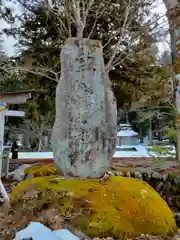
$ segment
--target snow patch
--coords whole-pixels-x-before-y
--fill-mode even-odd
[[[14,240],[32,239],[35,240],[80,240],[79,238],[74,235],[69,231],[66,229],[62,229],[54,231],[53,231],[45,226],[38,222],[31,222],[28,226],[28,227],[18,232],[17,232],[16,236]]]

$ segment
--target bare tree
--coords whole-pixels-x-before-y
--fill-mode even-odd
[[[133,9],[134,3],[132,0],[125,1],[122,5],[120,4],[116,4],[111,1],[101,1],[103,4],[99,4],[99,8],[96,10],[97,2],[100,1],[88,0],[64,0],[64,11],[65,11],[68,24],[68,29],[67,29],[63,23],[65,29],[66,28],[66,32],[68,32],[68,36],[71,37],[71,33],[70,29],[72,24],[76,29],[76,37],[82,38],[84,36],[84,32],[86,25],[88,14],[95,11],[96,19],[89,34],[88,38],[91,38],[92,33],[95,29],[97,21],[102,15],[106,11],[111,11],[112,5],[117,5],[117,8],[123,8],[122,14],[119,18],[119,22],[121,22],[121,26],[111,32],[111,37],[107,41],[107,43],[102,47],[107,47],[107,45],[111,43],[111,42],[115,37],[116,41],[115,42],[108,61],[106,65],[106,69],[107,73],[114,67],[121,63],[125,59],[122,59],[123,57],[120,53],[125,46],[121,43],[124,41],[129,39],[130,44],[136,44],[138,37],[139,32],[143,30],[139,28],[136,32],[132,33],[137,36],[136,40],[131,42],[132,35],[129,30],[129,26],[132,24],[133,18],[131,15]],[[60,16],[58,16],[62,11],[62,5],[55,11],[52,4],[47,0],[44,3],[48,11],[52,11],[60,20]],[[113,24],[112,22],[108,24]]]
[[[68,164],[70,166],[63,169],[65,174],[79,175],[87,177],[88,172],[92,169],[97,169],[93,174],[94,177],[99,177],[102,173],[102,171],[106,171],[110,160],[115,149],[116,131],[117,122],[116,119],[116,103],[110,87],[110,83],[108,75],[115,66],[121,67],[124,60],[128,58],[131,59],[134,53],[133,50],[127,55],[123,53],[130,47],[140,46],[136,53],[141,57],[149,54],[148,43],[140,47],[142,38],[141,33],[148,36],[146,28],[141,26],[143,15],[140,11],[144,11],[143,1],[139,0],[138,5],[136,0],[126,0],[117,4],[112,1],[101,0],[96,1],[90,0],[75,0],[55,1],[51,2],[47,0],[40,3],[36,2],[36,4],[41,4],[46,13],[47,19],[53,15],[59,22],[59,38],[62,30],[64,34],[65,38],[75,36],[77,40],[68,39],[65,46],[62,50],[61,58],[62,64],[61,80],[58,84],[56,93],[56,120],[54,125],[53,148],[56,164],[60,164],[64,161],[63,167]],[[37,74],[44,76],[49,73],[47,78],[58,81],[58,75],[53,69],[53,67],[34,66],[31,58],[28,58],[23,67],[14,66],[15,71],[23,71]],[[102,48],[99,41],[94,40],[92,45],[87,41],[92,35],[93,31],[98,29],[98,21],[103,15],[107,16],[107,22],[108,30],[106,36],[107,40],[103,42],[104,54],[104,59],[106,63],[105,68],[102,53]],[[78,47],[78,57],[68,53],[68,47],[71,52],[70,42],[79,46],[83,43],[82,38],[86,38],[86,47],[82,48]],[[87,59],[92,59],[90,52],[97,56],[91,62],[91,72],[94,71],[93,80],[89,73],[87,68],[82,69],[81,61],[88,65]],[[100,97],[98,99],[93,82],[99,82]],[[93,14],[94,22],[91,29],[87,18]],[[133,26],[134,16],[138,17],[139,23]],[[95,151],[101,152],[102,159],[98,159],[98,155]],[[77,75],[80,70],[84,70],[84,74]],[[95,99],[95,103],[89,103],[89,99]],[[115,15],[112,21],[110,16],[111,12]],[[81,159],[86,159],[86,162],[81,163]],[[23,4],[25,3],[21,0],[17,0]],[[90,85],[88,90],[86,82]],[[92,46],[96,51],[91,51]],[[81,94],[77,95],[78,89]],[[148,38],[147,42],[153,40]],[[103,169],[100,171],[96,168]],[[96,49],[100,49],[99,53]],[[87,111],[87,115],[83,113]],[[102,32],[102,39],[104,37]]]
[[[127,49],[137,45],[142,34],[146,34],[146,30],[144,26],[135,26],[134,32],[132,29],[134,18],[134,12],[136,1],[132,0],[128,0],[121,3],[116,4],[109,0],[96,1],[92,0],[71,0],[57,1],[43,0],[44,1],[34,0],[34,5],[43,4],[45,10],[48,18],[52,13],[60,23],[59,33],[62,39],[62,31],[65,34],[64,39],[68,37],[72,37],[72,28],[76,28],[76,37],[81,38],[85,36],[85,29],[87,28],[88,18],[92,15],[96,16],[93,26],[88,27],[88,38],[91,38],[94,32],[98,27],[97,23],[106,12],[112,13],[116,7],[120,15],[116,16],[119,23],[116,28],[113,22],[108,21],[109,29],[109,36],[103,47],[105,51],[104,54],[108,55],[108,60],[106,64],[106,70],[108,74],[113,68],[122,64],[127,59],[131,59],[133,55],[125,55],[123,54]],[[26,73],[28,72],[34,74],[45,77],[58,83],[61,72],[56,72],[54,66],[50,67],[46,64],[37,67],[33,65],[33,58],[29,58],[24,64],[19,63],[6,71],[18,71]],[[144,12],[148,10],[147,6],[139,1],[137,1],[141,10],[137,18],[142,19]],[[15,0],[23,6],[25,12],[31,12],[32,8],[22,0]],[[156,20],[146,23],[150,31],[157,27]],[[141,49],[138,54],[145,56],[149,55],[148,49]],[[111,49],[106,52],[107,47],[112,45]],[[124,43],[128,41],[128,46]]]
[[[42,118],[41,121],[41,123],[31,120],[25,120],[23,124],[18,127],[11,126],[10,129],[11,129],[11,133],[10,138],[12,138],[20,133],[23,134],[24,137],[26,137],[26,144],[30,145],[31,148],[33,145],[33,149],[39,152],[45,150],[43,144],[43,137],[48,134],[48,130],[52,129],[51,128],[51,126],[49,126],[49,124],[46,118]]]

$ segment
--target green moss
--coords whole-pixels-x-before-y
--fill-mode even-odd
[[[153,152],[162,153],[168,153],[169,148],[168,150],[168,148],[164,148],[160,147],[156,146],[158,147],[154,147],[149,150],[149,151]]]
[[[116,171],[123,172],[123,173],[130,172],[135,172],[138,170],[136,168],[130,167],[117,167]]]
[[[26,168],[24,171],[25,175],[33,175],[35,177],[40,177],[47,176],[58,175],[58,172],[54,165],[50,164],[45,164],[47,165],[36,165],[32,167]]]
[[[31,179],[20,183],[20,184],[13,189],[11,197],[12,204],[16,210],[19,206],[24,206],[24,211],[22,214],[29,214],[27,209],[32,209],[34,202],[31,201],[32,196],[27,200],[27,192],[31,189],[36,189],[37,193],[36,199],[39,202],[33,206],[40,209],[40,204],[47,202],[59,211],[60,215],[66,218],[70,217],[74,220],[69,223],[73,226],[80,229],[85,233],[91,237],[105,237],[110,236],[119,238],[123,238],[125,236],[132,237],[147,233],[150,234],[166,236],[175,232],[176,228],[175,220],[171,211],[165,202],[156,191],[153,190],[149,185],[142,181],[136,179],[119,177],[113,177],[105,182],[100,183],[95,180],[86,180],[74,179],[64,180],[53,176],[51,177],[44,177]],[[28,203],[30,207],[27,207],[27,201]]]

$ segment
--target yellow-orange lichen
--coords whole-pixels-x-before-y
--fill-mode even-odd
[[[96,48],[101,48],[101,44],[99,40],[95,40],[95,44]]]
[[[31,167],[26,168],[24,171],[25,175],[33,175],[35,177],[39,177],[48,176],[57,175],[58,173],[58,172],[54,165],[52,164],[45,164],[43,165],[35,165]]]
[[[92,237],[98,236],[101,237],[111,236],[119,238],[126,236],[132,237],[147,233],[166,236],[175,232],[176,228],[175,220],[171,211],[165,202],[156,191],[153,190],[149,185],[142,181],[135,179],[119,177],[114,177],[104,182],[99,182],[95,180],[69,179],[61,179],[53,176],[49,177],[36,178],[21,182],[18,186],[14,188],[11,197],[13,203],[22,204],[22,194],[29,189],[35,188],[38,192],[45,193],[50,189],[52,194],[54,194],[53,203],[55,208],[57,208],[61,215],[66,216],[67,212],[71,215],[78,208],[82,208],[81,210],[77,210],[82,214],[76,217],[72,223],[73,226],[79,228],[88,235]],[[73,202],[76,197],[82,199],[90,204],[91,212],[83,208],[80,200]],[[65,200],[60,200],[56,201],[58,194],[62,191],[66,191],[71,192]],[[41,201],[46,201],[44,195],[41,194]]]

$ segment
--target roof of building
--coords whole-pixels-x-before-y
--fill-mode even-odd
[[[7,92],[0,92],[0,99],[1,103],[4,102],[8,104],[17,104],[26,102],[27,99],[31,98],[31,94],[32,90],[25,90],[23,91]]]
[[[7,92],[3,91],[5,92],[0,92],[0,99],[2,97],[17,96],[27,94],[32,92],[32,90],[23,90],[21,91]]]
[[[129,129],[127,130],[121,130],[117,132],[117,136],[122,137],[134,137],[138,135],[139,134],[134,131]]]
[[[126,122],[128,123],[123,123],[119,124],[120,129],[121,130],[117,132],[117,136],[122,137],[134,137],[138,135],[138,133],[132,130],[130,123]]]

